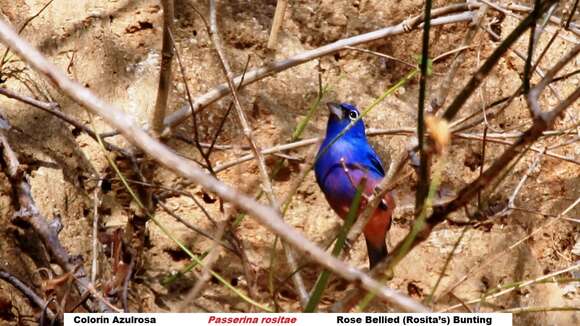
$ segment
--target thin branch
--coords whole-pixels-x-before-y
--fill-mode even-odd
[[[173,41],[171,37],[171,32],[173,28],[174,10],[174,0],[162,0],[163,16],[163,33],[159,79],[157,95],[154,111],[152,117],[152,130],[154,134],[159,136],[163,131],[164,126],[163,121],[165,117],[170,89],[172,74],[172,61],[174,52]]]
[[[56,316],[48,306],[48,303],[37,294],[34,291],[18,278],[16,276],[0,267],[0,278],[13,286],[29,299],[31,303],[32,303],[41,309],[45,308],[44,311],[49,318],[49,319],[54,320]]]
[[[356,47],[350,46],[346,46],[345,49],[348,49],[364,53],[366,53],[381,57],[390,60],[400,63],[412,68],[416,68],[416,64],[412,64],[405,61],[389,55],[382,53],[363,48]]]
[[[580,307],[576,306],[529,306],[525,307],[519,307],[504,309],[497,312],[514,314],[527,313],[543,313],[547,312],[566,311],[580,311]]]
[[[40,10],[34,14],[24,21],[24,22],[18,30],[18,34],[22,33],[29,23],[40,15],[54,0],[49,0],[46,4],[42,6]],[[9,47],[7,47],[2,57],[0,64],[0,79],[1,81],[2,71],[6,62],[6,59],[10,50]]]
[[[527,99],[528,104],[530,110],[535,117],[544,116],[549,119],[547,115],[549,113],[543,114],[539,105],[539,97],[541,93],[550,82],[555,76],[567,63],[575,58],[580,52],[580,44],[578,44],[568,52],[547,72],[542,80],[528,92]]]
[[[415,197],[415,211],[418,215],[425,203],[430,182],[429,178],[430,172],[430,156],[427,152],[425,144],[425,103],[427,88],[427,79],[428,69],[430,64],[429,59],[429,46],[432,0],[425,1],[424,18],[422,45],[420,68],[419,91],[417,123],[417,132],[419,159],[420,157],[418,176],[418,180]]]
[[[547,8],[547,4],[551,4],[555,2],[554,0],[549,0],[542,3],[542,5],[535,7],[531,14],[530,14],[517,25],[515,29],[511,32],[493,52],[463,88],[446,110],[443,117],[449,121],[451,121],[470,97],[470,96],[492,70],[503,55],[531,25],[535,20],[536,11],[542,12]]]
[[[458,52],[455,56],[453,61],[443,81],[439,85],[431,99],[431,111],[436,114],[445,102],[454,79],[459,68],[463,60],[463,52]],[[482,5],[477,12],[462,42],[461,47],[469,46],[475,37],[482,21],[483,21],[487,11],[488,5]]]
[[[233,81],[234,75],[232,72],[223,47],[221,38],[218,31],[217,20],[217,5],[215,0],[210,0],[210,36],[220,60],[224,74],[227,80],[234,102],[234,106],[238,115],[239,120],[245,136],[250,145],[260,171],[262,181],[263,189],[267,196],[270,204],[274,209],[279,210],[279,205],[275,197],[272,185],[263,155],[253,135],[253,131],[246,117],[237,93],[236,86]],[[299,294],[302,304],[305,305],[308,300],[308,294],[304,286],[304,283],[300,274],[297,273],[293,275],[293,282]],[[286,255],[287,262],[292,270],[296,270],[297,266],[292,250],[283,242],[282,242]]]
[[[573,6],[573,7],[570,12],[568,19],[567,19],[565,24],[565,28],[568,29],[570,28],[571,21],[575,14],[578,7],[579,0],[576,0]]]
[[[281,28],[284,19],[284,15],[288,4],[288,0],[278,0],[277,3],[271,30],[267,46],[269,49],[273,49],[277,46],[278,34]]]
[[[204,265],[202,271],[201,275],[193,287],[182,302],[181,306],[179,310],[182,312],[188,312],[190,304],[196,300],[202,293],[208,282],[211,278],[211,271],[213,266],[216,262],[219,257],[220,250],[220,243],[223,236],[226,224],[225,222],[221,222],[215,235],[213,243],[208,255],[206,256]]]
[[[515,290],[523,288],[543,281],[565,273],[573,271],[580,268],[580,264],[576,264],[560,270],[541,276],[531,280],[520,282],[515,283],[496,293],[483,295],[478,298],[476,298],[469,300],[464,300],[463,302],[468,305],[478,303],[484,301],[502,296]],[[442,312],[447,312],[461,307],[464,305],[460,304],[443,309]]]
[[[439,295],[435,301],[451,292],[471,276],[477,275],[485,268],[486,268],[512,250],[525,242],[540,232],[542,232],[557,222],[562,219],[567,219],[566,215],[580,203],[580,197],[578,197],[576,201],[575,201],[554,218],[546,221],[541,225],[528,234],[500,252],[495,254],[485,262],[477,266],[471,268],[457,281],[448,287],[443,293]],[[546,214],[542,214],[540,215],[547,216]],[[520,208],[513,208],[518,209],[523,210]]]
[[[514,207],[515,199],[517,195],[522,188],[526,181],[530,175],[530,174],[534,172],[539,164],[542,158],[544,153],[538,153],[534,159],[534,160],[529,166],[527,171],[524,175],[520,180],[513,192],[508,201],[508,206],[507,204],[506,210],[508,210]]]
[[[356,36],[340,40],[315,49],[302,52],[285,59],[268,64],[262,67],[256,68],[249,71],[247,73],[242,86],[248,85],[267,77],[288,69],[310,61],[339,51],[348,46],[354,46],[370,42],[390,36],[396,35],[408,32],[419,26],[422,20],[422,16],[417,16],[410,20],[403,21],[399,24]],[[436,26],[471,21],[473,17],[473,13],[469,11],[465,12],[468,8],[468,4],[462,3],[441,8],[433,9],[432,16],[431,26]],[[196,111],[204,108],[230,93],[230,89],[227,83],[224,83],[215,87],[203,95],[199,96],[191,104]],[[165,125],[170,128],[179,124],[187,118],[191,113],[190,105],[186,104],[179,110],[168,116],[165,120]],[[240,84],[241,76],[236,76],[233,81],[236,86]],[[458,14],[451,14],[449,13],[461,12]],[[413,24],[407,24],[409,21]]]
[[[534,50],[536,43],[536,34],[537,32],[536,27],[540,12],[535,10],[532,13],[533,20],[530,27],[530,34],[529,38],[528,47],[527,57],[525,57],[525,61],[523,75],[523,90],[524,94],[528,94],[530,88],[531,70],[534,52]],[[542,0],[535,0],[534,7],[539,7]]]
[[[100,193],[101,193],[102,179],[99,178],[94,190],[93,197],[93,212],[92,235],[92,253],[91,276],[91,282],[95,283],[98,271],[99,244],[98,238],[99,218],[99,208],[101,204]]]
[[[75,264],[75,260],[70,256],[68,252],[62,245],[59,240],[57,230],[51,226],[47,219],[42,215],[35,202],[32,196],[31,189],[28,178],[10,145],[3,131],[0,131],[0,145],[2,152],[2,157],[5,165],[4,172],[12,185],[18,204],[18,210],[14,218],[23,221],[32,227],[43,243],[52,258],[62,267],[65,272],[70,273],[75,277],[80,294],[86,289],[92,288],[92,285],[82,265]]]
[[[32,106],[51,114],[78,129],[86,133],[90,137],[97,141],[97,133],[82,123],[59,110],[60,107],[58,103],[50,102],[44,102],[33,98],[29,96],[19,94],[0,86],[0,94],[18,101]],[[126,156],[131,156],[131,154],[126,150],[104,141],[105,148],[110,151],[114,151]]]
[[[445,204],[434,208],[431,214],[417,232],[411,232],[402,240],[398,243],[392,253],[397,253],[401,251],[408,253],[420,243],[426,240],[433,230],[435,226],[443,222],[450,213],[455,211],[466,205],[480,191],[492,182],[516,156],[520,153],[522,149],[528,147],[539,138],[544,131],[551,128],[556,118],[576,100],[580,97],[580,88],[577,88],[574,92],[549,114],[546,115],[546,118],[538,117],[534,119],[534,124],[509,148],[480,176],[460,190],[456,198]],[[392,269],[404,256],[393,254],[382,261],[371,271],[371,275],[375,277],[387,270]],[[409,245],[407,243],[411,237],[415,240]],[[361,294],[358,290],[357,296]]]

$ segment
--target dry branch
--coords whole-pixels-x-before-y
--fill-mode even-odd
[[[315,49],[302,52],[295,55],[289,58],[271,63],[261,67],[248,71],[245,76],[242,86],[250,84],[267,77],[296,66],[310,61],[339,51],[349,46],[354,46],[378,40],[383,38],[408,32],[418,26],[422,20],[420,15],[412,19],[404,21],[399,24],[356,36],[340,40]],[[215,87],[211,90],[195,99],[193,103],[184,105],[180,110],[173,113],[165,119],[165,126],[170,128],[179,124],[191,115],[191,106],[196,111],[204,108],[230,93],[230,89],[227,83],[224,83]],[[434,26],[472,21],[473,13],[468,11],[468,6],[464,3],[436,9],[433,10],[431,25]],[[236,76],[233,81],[236,86],[240,86],[241,76]],[[451,14],[455,12],[461,12],[458,14]]]
[[[296,230],[284,223],[277,211],[272,208],[259,203],[247,196],[236,191],[231,187],[209,175],[198,166],[174,153],[172,150],[153,138],[136,123],[134,119],[119,109],[107,104],[93,94],[90,90],[71,80],[63,72],[50,62],[37,50],[17,35],[11,27],[0,19],[0,41],[11,48],[22,60],[26,62],[34,69],[49,79],[65,94],[92,113],[100,116],[110,125],[121,133],[131,142],[168,169],[183,177],[194,181],[208,190],[213,192],[225,200],[233,203],[243,210],[251,215],[261,224],[279,236],[298,250],[306,254],[313,260],[348,281],[353,282],[374,293],[404,311],[426,312],[430,310],[414,300],[383,285],[359,270],[331,256]]]
[[[86,133],[90,137],[97,141],[97,134],[90,128],[79,121],[59,110],[60,107],[58,103],[50,102],[44,102],[25,95],[18,94],[8,89],[0,87],[0,94],[18,101],[32,106],[51,114],[78,129]],[[105,141],[103,141],[104,147],[108,150],[117,152],[125,156],[130,156],[131,154],[126,150]]]
[[[221,63],[222,68],[232,95],[235,108],[245,137],[249,143],[252,151],[257,162],[261,176],[263,187],[270,204],[276,211],[279,211],[279,205],[275,196],[269,174],[261,150],[257,144],[253,135],[253,131],[248,121],[240,102],[236,88],[233,81],[234,75],[231,70],[229,62],[224,51],[221,38],[219,34],[217,23],[217,5],[215,0],[210,0],[210,35]],[[305,288],[301,274],[298,272],[293,274],[292,279],[298,293],[303,307],[308,301],[308,294]],[[292,249],[287,247],[286,243],[282,241],[288,264],[291,270],[297,270],[297,265]]]
[[[277,46],[278,34],[282,25],[284,17],[285,12],[288,4],[288,0],[278,0],[276,6],[275,13],[269,38],[267,46],[268,48],[273,49]]]
[[[0,145],[2,152],[2,158],[4,162],[4,172],[8,178],[12,186],[16,197],[18,209],[14,217],[15,221],[21,221],[31,226],[42,242],[44,246],[56,263],[63,268],[64,271],[73,275],[77,283],[77,287],[80,293],[94,288],[93,287],[81,263],[75,260],[62,245],[59,240],[57,231],[40,212],[32,196],[31,187],[28,181],[28,177],[21,165],[15,153],[12,149],[3,131],[0,131]]]
[[[55,315],[49,307],[48,309],[48,303],[37,294],[34,291],[18,278],[16,276],[1,268],[0,269],[0,278],[13,286],[20,291],[35,305],[40,309],[44,309],[44,313],[52,320],[55,320]]]
[[[163,121],[165,117],[170,88],[172,73],[173,44],[171,36],[171,32],[173,27],[174,11],[174,0],[162,0],[163,14],[163,34],[161,55],[160,74],[156,101],[152,119],[152,130],[155,135],[160,135],[163,130]]]

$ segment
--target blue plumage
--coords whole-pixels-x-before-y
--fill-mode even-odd
[[[364,192],[366,196],[370,195],[376,185],[381,181],[385,174],[382,164],[379,157],[367,141],[364,123],[361,119],[355,122],[353,126],[340,137],[336,138],[349,124],[360,116],[360,112],[354,105],[347,103],[328,103],[330,113],[327,126],[326,137],[321,145],[315,167],[316,180],[332,208],[340,217],[345,218],[356,193],[356,188],[365,175],[367,180]],[[385,205],[379,206],[365,229],[365,234],[371,267],[387,255],[387,249],[385,243],[385,237],[390,225],[390,218],[395,205],[391,196],[387,195],[383,201]]]

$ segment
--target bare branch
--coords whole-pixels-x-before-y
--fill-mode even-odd
[[[268,41],[267,47],[271,49],[275,48],[277,44],[278,34],[282,25],[284,19],[284,15],[288,4],[288,0],[278,0],[277,3],[273,21],[271,30],[270,35]]]
[[[217,5],[215,0],[210,0],[210,35],[218,55],[233,98],[236,111],[245,136],[249,143],[259,168],[263,185],[263,189],[267,196],[271,206],[278,211],[279,205],[273,191],[272,185],[263,155],[254,138],[252,129],[246,117],[240,102],[236,88],[233,81],[234,76],[232,72],[223,47],[221,38],[219,35],[217,23]],[[308,294],[304,287],[304,283],[300,274],[296,272],[293,276],[293,281],[299,294],[302,304],[305,305],[308,300]],[[297,265],[294,256],[290,248],[289,249],[284,242],[282,243],[286,254],[287,262],[292,270],[297,270]]]
[[[54,320],[56,316],[51,309],[47,307],[47,302],[38,295],[34,291],[18,278],[16,276],[0,267],[0,278],[13,286],[20,291],[36,306],[41,309],[45,308],[43,313],[45,313],[52,320]]]
[[[163,14],[163,34],[161,56],[160,72],[157,96],[154,111],[152,117],[152,130],[155,135],[160,135],[162,132],[164,127],[163,122],[165,117],[172,76],[172,72],[173,44],[171,36],[171,32],[173,28],[174,10],[174,0],[162,0]]]
[[[57,231],[40,212],[32,196],[30,185],[28,181],[28,177],[22,169],[16,155],[13,151],[3,131],[0,131],[0,144],[5,165],[4,172],[10,181],[17,197],[19,211],[15,214],[15,218],[24,222],[31,226],[43,243],[52,258],[62,267],[64,271],[72,274],[76,280],[80,294],[86,289],[92,289],[93,287],[83,267],[70,256],[68,252],[62,245],[59,240]]]
[[[315,59],[324,56],[337,52],[349,46],[354,46],[384,38],[390,36],[401,34],[409,31],[419,26],[422,19],[421,15],[412,19],[393,26],[337,41],[312,50],[304,51],[286,59],[271,63],[264,66],[248,71],[244,79],[242,86],[250,84],[269,76]],[[466,3],[461,3],[433,10],[431,25],[434,26],[471,21],[473,17],[473,13],[469,11],[465,12],[468,8]],[[225,83],[217,86],[203,95],[197,97],[191,105],[195,110],[200,110],[230,93],[229,85]],[[176,126],[190,116],[191,112],[190,104],[186,104],[178,111],[168,116],[165,120],[165,126],[170,128]],[[240,85],[241,76],[236,76],[233,81],[236,86]],[[458,14],[447,15],[456,12],[461,12]],[[413,23],[410,28],[409,21]]]

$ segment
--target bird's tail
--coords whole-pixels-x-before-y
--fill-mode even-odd
[[[385,259],[388,255],[388,250],[385,241],[381,241],[382,245],[381,244],[377,245],[372,243],[369,239],[365,237],[367,248],[367,253],[368,253],[370,269],[372,270],[378,263]]]

